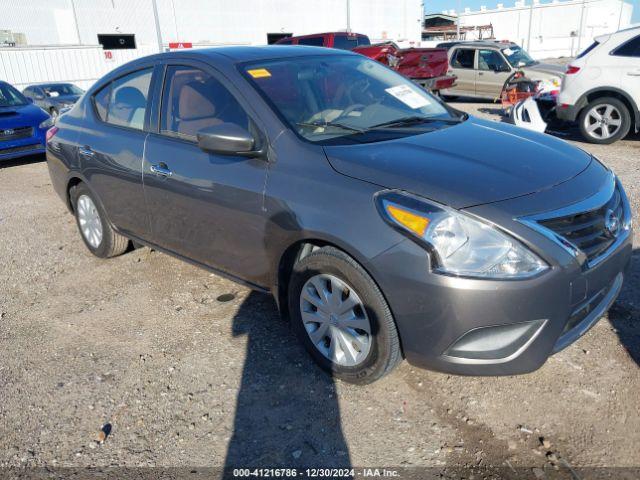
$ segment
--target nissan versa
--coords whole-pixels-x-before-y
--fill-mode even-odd
[[[606,311],[618,295],[631,254],[631,211],[618,178],[594,157],[555,138],[471,117],[452,109],[385,66],[354,53],[311,47],[233,47],[154,55],[117,68],[95,84],[49,133],[47,159],[53,186],[74,214],[86,247],[99,258],[123,254],[133,240],[213,270],[259,290],[272,292],[283,314],[315,360],[336,377],[364,384],[382,377],[403,358],[420,367],[465,375],[500,375],[530,372],[585,333]]]

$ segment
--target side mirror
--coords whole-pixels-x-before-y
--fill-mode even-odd
[[[252,134],[238,125],[231,123],[224,123],[200,130],[197,134],[197,139],[198,145],[202,150],[217,154],[225,155],[238,156],[249,158],[263,157],[267,151],[263,149],[256,150],[256,140]]]

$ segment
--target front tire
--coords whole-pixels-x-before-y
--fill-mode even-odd
[[[107,258],[116,256],[125,252],[129,245],[129,240],[125,237],[115,232],[108,222],[104,213],[94,196],[85,184],[81,183],[72,189],[71,194],[71,198],[77,225],[84,243],[91,253],[100,258]]]
[[[355,260],[336,248],[324,246],[295,263],[289,284],[288,303],[293,330],[316,362],[335,377],[350,383],[366,384],[377,380],[391,371],[402,359],[397,329],[387,302],[371,277]]]
[[[611,144],[625,137],[629,132],[631,125],[631,117],[628,108],[623,102],[616,98],[612,97],[602,97],[594,100],[587,105],[580,113],[578,121],[579,127],[581,134],[586,141],[596,144]]]

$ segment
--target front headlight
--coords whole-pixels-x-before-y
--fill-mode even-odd
[[[39,128],[49,128],[53,126],[54,124],[52,117],[49,117],[39,124]]]
[[[518,241],[495,227],[450,208],[435,204],[414,196],[394,191],[386,191],[375,196],[378,207],[385,220],[404,233],[424,244],[433,256],[433,267],[436,272],[465,277],[503,279],[529,278],[547,269],[548,265]]]

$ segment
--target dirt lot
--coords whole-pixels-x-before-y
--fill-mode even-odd
[[[451,467],[503,468],[499,476],[522,474],[529,479],[560,473],[593,478],[567,467],[640,467],[640,250],[635,251],[632,274],[611,313],[580,341],[549,360],[540,371],[520,377],[464,378],[417,370],[405,363],[386,379],[365,388],[335,382],[316,368],[278,316],[273,300],[145,247],[107,261],[92,257],[83,245],[72,218],[51,189],[44,161],[11,163],[0,170],[0,467],[17,466],[77,467],[92,466],[285,466],[432,467],[418,472],[459,476]],[[601,159],[620,176],[632,200],[636,221],[640,196],[640,136],[602,147],[575,142]],[[498,120],[496,104],[458,103],[459,108]],[[219,301],[222,294],[234,294],[232,301]],[[620,478],[622,471],[614,471],[612,478]]]

